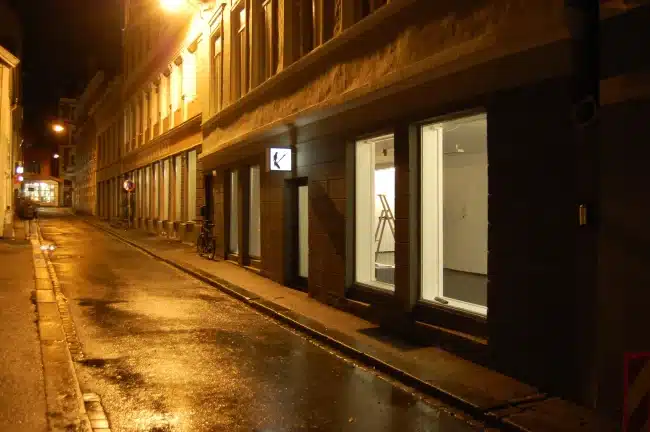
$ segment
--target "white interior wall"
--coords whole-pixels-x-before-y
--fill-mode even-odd
[[[487,241],[488,199],[487,176],[487,152],[481,153],[455,153],[444,156],[443,165],[443,188],[444,192],[443,207],[443,267],[471,273],[487,274]]]
[[[375,170],[375,210],[373,230],[373,236],[380,224],[379,218],[383,209],[381,201],[378,195],[384,193],[394,217],[395,215],[395,168],[393,168]],[[379,252],[393,252],[395,249],[395,243],[394,236],[391,230],[388,221],[385,226],[379,247]],[[378,245],[375,241],[375,247]]]

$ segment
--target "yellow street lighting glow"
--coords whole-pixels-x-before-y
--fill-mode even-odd
[[[64,131],[65,129],[63,125],[59,124],[54,124],[52,127],[53,131],[57,133],[60,133]]]
[[[166,10],[173,12],[179,11],[184,5],[185,4],[185,0],[161,0],[161,6]]]

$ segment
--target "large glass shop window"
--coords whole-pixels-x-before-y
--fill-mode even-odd
[[[394,290],[395,256],[395,175],[394,152],[394,136],[390,134],[356,142],[356,173],[356,218],[355,222],[356,274],[356,282],[387,290]]]
[[[488,193],[487,115],[482,114],[450,121],[428,124],[421,127],[421,282],[422,300],[436,302],[482,315],[487,314]]]

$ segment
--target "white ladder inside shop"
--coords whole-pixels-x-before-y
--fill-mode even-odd
[[[387,223],[395,240],[395,221],[393,213],[386,198],[385,194],[378,194],[382,206],[382,210],[378,218],[379,222],[375,234],[375,240],[377,244],[375,255],[375,261],[377,261],[378,254],[380,253],[380,249],[384,234]]]

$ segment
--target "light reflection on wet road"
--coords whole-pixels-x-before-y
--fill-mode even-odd
[[[59,245],[52,258],[63,292],[67,297],[85,357],[77,366],[82,389],[100,394],[113,431],[300,431],[465,431],[477,429],[382,379],[371,372],[333,354],[214,289],[132,248],[70,216],[55,218],[45,216],[41,221],[43,236]]]

